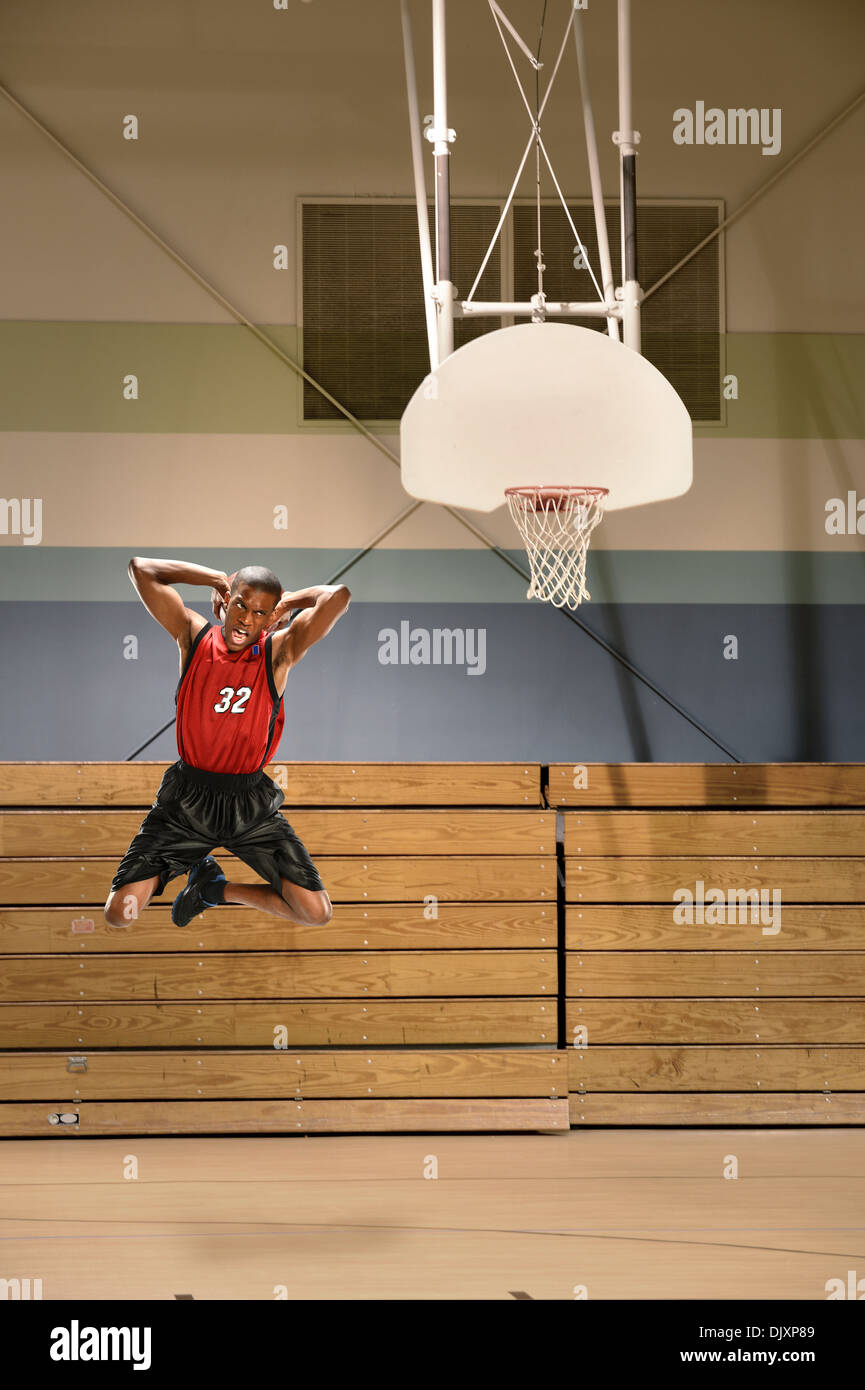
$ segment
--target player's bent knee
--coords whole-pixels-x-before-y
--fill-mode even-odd
[[[107,923],[112,926],[117,926],[122,924],[121,908],[119,904],[110,897],[105,905],[104,912],[104,916]]]
[[[132,886],[115,890],[109,896],[104,907],[104,916],[107,923],[115,927],[130,927],[137,919],[151,897],[146,884],[143,898]]]
[[[328,894],[323,890],[317,892],[310,890],[301,889],[292,881],[282,878],[282,897],[287,904],[291,913],[296,915],[296,919],[307,925],[325,925],[332,919],[333,909]]]
[[[332,919],[333,909],[330,900],[326,893],[315,894],[312,901],[307,901],[303,908],[304,914],[309,925],[322,926],[328,923]]]
[[[317,925],[325,925],[331,920],[333,913],[332,903],[326,893],[323,893],[319,901],[315,923]]]

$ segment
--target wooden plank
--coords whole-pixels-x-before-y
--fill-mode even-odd
[[[369,997],[483,996],[556,994],[557,954],[553,951],[496,951],[308,952],[183,954],[175,956],[134,954],[78,957],[5,957],[0,982],[0,1002],[101,1000],[258,999]]]
[[[552,1098],[315,1100],[300,1102],[267,1100],[203,1101],[89,1102],[67,1108],[65,1102],[0,1103],[0,1136],[70,1138],[82,1135],[252,1134],[333,1133],[520,1131],[569,1130],[568,1100]],[[77,1114],[78,1125],[51,1124],[52,1116],[60,1113]]]
[[[21,1053],[0,1075],[0,1101],[63,1098],[68,1102],[103,1099],[302,1098],[340,1097],[556,1095],[560,1093],[706,1091],[857,1091],[862,1085],[865,1048],[741,1047],[592,1047],[563,1054],[533,1051],[496,1053],[424,1051],[327,1053],[315,1052],[92,1052],[60,1055]]]
[[[549,1130],[606,1125],[627,1126],[691,1126],[865,1125],[865,1093],[844,1093],[826,1098],[819,1094],[743,1095],[596,1095],[547,1100],[524,1099],[476,1100],[310,1101],[298,1108],[292,1101],[171,1102],[90,1102],[65,1110],[63,1101],[0,1105],[0,1134],[4,1137],[48,1137],[68,1140],[85,1135],[276,1133],[443,1132]],[[51,1125],[51,1117],[62,1111],[79,1115],[79,1125]]]
[[[107,1100],[280,1098],[284,1099],[397,1097],[542,1096],[568,1095],[567,1058],[553,1049],[491,1052],[433,1050],[318,1052],[269,1049],[265,1052],[236,1051],[204,1052],[89,1052],[74,1055],[85,1060],[70,1064],[69,1054],[16,1053],[13,1066],[0,1070],[0,1101],[25,1101],[63,1097],[67,1101]]]
[[[865,905],[786,905],[782,904],[778,931],[771,925],[734,921],[717,926],[679,924],[673,921],[672,905],[639,904],[591,905],[569,904],[566,909],[566,943],[569,949],[636,949],[737,950],[758,945],[767,950],[796,948],[828,950],[865,949]]]
[[[539,1045],[556,1043],[556,1002],[548,998],[452,999],[430,997],[416,1000],[380,999],[280,1001],[277,1018],[272,1003],[197,1000],[191,1003],[36,1004],[0,1005],[0,1048],[16,1050],[55,1047],[77,1052],[82,1048],[232,1046],[272,1047],[276,1038],[288,1047],[445,1046]]]
[[[862,855],[865,851],[865,814],[858,811],[601,811],[583,810],[564,814],[564,847],[566,856],[591,855],[649,856],[654,855],[732,855],[819,856]]]
[[[514,853],[527,854],[556,853],[555,812],[536,810],[390,810],[343,808],[324,811],[297,809],[282,812],[312,855],[344,855],[373,853],[377,855],[472,855]],[[81,811],[0,811],[0,857],[122,856],[143,820],[141,811]]]
[[[156,901],[135,922],[121,928],[109,926],[100,910],[63,907],[0,907],[0,954],[220,950],[294,950],[347,949],[536,948],[557,945],[556,904],[439,903],[434,909],[419,902],[408,904],[335,904],[333,917],[326,927],[301,925],[247,908],[227,906],[198,915],[185,931],[171,923],[169,906]]]
[[[486,805],[543,806],[539,764],[522,762],[380,763],[290,763],[271,766],[268,774],[285,790],[287,804],[308,806],[323,805]]]
[[[612,807],[669,806],[865,806],[865,763],[781,763],[753,764],[705,763],[558,763],[549,766],[547,797],[549,806],[608,806]]]
[[[411,898],[459,901],[533,901],[556,898],[556,861],[553,855],[535,858],[517,856],[447,857],[320,856],[315,863],[333,901],[404,901]],[[118,862],[113,859],[33,859],[0,860],[0,903],[12,905],[104,904]],[[261,883],[257,874],[241,861],[224,854],[215,855],[232,882]],[[165,890],[170,901],[185,885],[181,875]]]
[[[865,952],[832,953],[784,951],[766,953],[748,952],[568,952],[567,957],[567,990],[570,997],[581,992],[587,996],[743,996],[832,996],[865,997]]]
[[[817,1045],[865,1044],[865,999],[828,998],[820,999],[761,998],[759,1003],[751,999],[713,999],[686,997],[675,999],[618,998],[610,1000],[579,997],[568,1002],[566,1013],[566,1037],[573,1043],[583,1041],[595,1044],[742,1044],[747,1043]]]
[[[287,804],[296,806],[359,805],[488,805],[543,806],[539,763],[413,763],[319,762],[269,764],[265,771],[285,792]],[[168,762],[0,762],[0,804],[10,806],[148,806],[153,800]]]
[[[570,1096],[570,1116],[572,1125],[585,1128],[596,1125],[653,1126],[715,1125],[724,1126],[749,1125],[768,1127],[787,1125],[865,1125],[865,1092],[825,1096],[813,1093],[749,1094],[612,1095]]]
[[[653,1046],[622,1047],[593,1045],[586,1048],[569,1050],[568,1078],[570,1090],[590,1092],[745,1091],[859,1091],[865,1083],[865,1047],[772,1047],[759,1044],[745,1047]]]
[[[685,888],[695,895],[719,888],[725,895],[746,891],[766,891],[766,910],[771,909],[775,889],[781,894],[782,913],[784,902],[865,902],[865,858],[788,858],[755,856],[750,858],[665,858],[609,857],[565,859],[566,898],[570,902],[673,902],[673,895]],[[759,898],[749,914],[759,920]]]

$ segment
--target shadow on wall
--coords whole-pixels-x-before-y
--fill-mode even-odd
[[[796,723],[796,740],[801,760],[818,760],[830,737],[826,724],[824,693],[820,685],[821,655],[818,649],[821,637],[819,595],[815,590],[813,552],[800,553],[790,548],[786,552],[789,575],[789,591],[796,594],[798,601],[787,606],[793,676],[790,700]],[[855,490],[855,484],[835,434],[837,426],[831,417],[826,398],[817,388],[822,373],[816,362],[806,378],[812,385],[805,404],[817,434],[829,458],[840,496],[846,499],[848,491]],[[810,500],[810,490],[805,479],[791,478],[784,494],[785,532],[797,536],[796,518],[804,497]],[[835,363],[834,380],[847,396],[851,418],[855,416],[859,394],[853,382],[845,379],[843,362],[838,358]],[[858,562],[865,566],[865,554],[861,554]],[[806,337],[802,346],[807,349],[809,341]]]
[[[649,737],[635,688],[636,680],[614,657],[608,657],[614,670],[616,686],[621,703],[622,716],[632,748],[632,760],[639,762],[654,761]],[[606,640],[622,655],[627,656],[625,632],[621,614],[619,596],[615,593],[614,567],[610,559],[610,553],[601,548],[591,552],[591,562],[595,572],[602,583],[605,600],[605,615],[608,619],[609,629]]]

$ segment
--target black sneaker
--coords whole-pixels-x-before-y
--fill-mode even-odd
[[[179,893],[172,906],[171,916],[174,923],[183,928],[197,915],[207,908],[224,903],[224,889],[226,877],[215,860],[208,856],[190,870],[186,887]]]

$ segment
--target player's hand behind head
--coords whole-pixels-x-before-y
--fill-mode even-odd
[[[212,610],[216,618],[221,621],[225,615],[225,610],[229,601],[231,586],[234,576],[228,576],[223,574],[217,579],[212,589]]]

